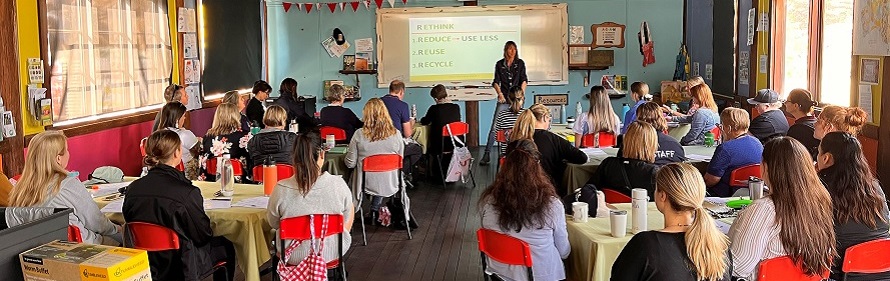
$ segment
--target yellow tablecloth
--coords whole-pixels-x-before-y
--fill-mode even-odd
[[[238,265],[244,274],[247,281],[260,281],[259,267],[271,258],[269,251],[270,242],[274,237],[269,224],[266,219],[266,209],[232,207],[228,209],[219,209],[206,211],[211,223],[211,227],[215,236],[223,236],[233,242],[236,252]],[[237,202],[241,200],[254,197],[263,196],[263,185],[236,184],[233,202]],[[204,198],[213,198],[215,192],[219,190],[219,184],[214,182],[193,181],[193,184],[201,189]],[[112,221],[123,224],[124,220],[121,213],[106,214]],[[96,202],[100,209],[110,203],[97,198]],[[136,178],[126,178],[125,181],[132,181]]]
[[[679,141],[683,137],[690,131],[691,127],[691,125],[687,123],[682,123],[684,124],[680,124],[676,127],[670,127],[667,134]]]
[[[412,139],[422,146],[423,154],[427,154],[427,149],[429,137],[429,125],[420,125],[417,122],[413,128]]]

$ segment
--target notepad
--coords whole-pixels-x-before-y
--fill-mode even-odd
[[[122,209],[124,201],[123,199],[119,199],[119,200],[112,201],[100,210],[103,213],[122,213]]]
[[[131,182],[123,182],[119,183],[104,184],[88,186],[87,187],[90,193],[93,198],[101,197],[113,194],[119,192],[120,188],[128,186]]]
[[[232,199],[230,198],[214,198],[212,199],[205,199],[203,204],[204,210],[224,209],[231,208],[232,206]]]
[[[263,209],[267,208],[269,201],[269,197],[263,196],[257,197],[249,198],[233,203],[231,206],[235,207],[254,208]]]

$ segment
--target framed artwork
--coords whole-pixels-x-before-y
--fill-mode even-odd
[[[587,66],[589,61],[588,56],[588,52],[590,48],[590,45],[571,44],[568,48],[569,52],[569,66]]]
[[[880,62],[878,59],[870,58],[862,58],[860,66],[860,84],[871,85],[877,85],[879,81],[880,71]]]

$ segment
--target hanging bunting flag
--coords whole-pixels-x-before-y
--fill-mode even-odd
[[[329,8],[332,14],[333,13],[334,13],[337,7],[337,3],[327,3],[327,5]]]
[[[378,9],[382,7],[383,1],[384,0],[375,0],[375,3]]]
[[[287,13],[291,7],[293,3],[285,2],[282,3],[285,13]]]
[[[370,0],[363,0],[362,2],[366,8],[366,10],[370,10]]]
[[[341,13],[343,11],[344,11],[346,4],[346,2],[340,2],[339,4]]]
[[[306,4],[302,4],[306,7],[306,10],[307,14],[311,12],[312,9],[314,4],[312,3],[304,3]]]
[[[407,4],[407,0],[402,0],[403,4]]]
[[[352,7],[354,12],[357,12],[357,10],[359,6],[359,2],[351,2],[350,4]]]
[[[387,1],[389,4],[391,8],[395,8],[394,7],[395,0],[387,0]]]

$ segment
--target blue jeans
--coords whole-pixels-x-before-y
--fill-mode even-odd
[[[382,206],[383,200],[384,197],[371,195],[371,203],[370,210],[373,211],[379,211],[380,207]]]
[[[509,109],[509,104],[505,103],[498,103],[495,111],[492,118],[491,127],[488,135],[488,139],[485,147],[484,154],[488,155],[491,151],[493,146],[496,142],[496,119],[499,112],[504,111]]]

